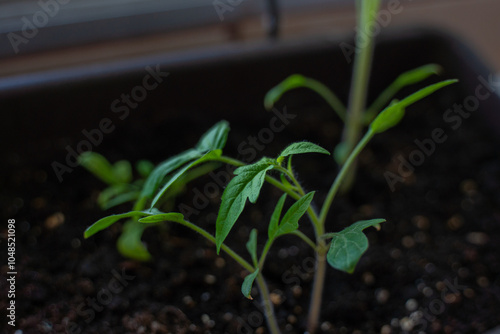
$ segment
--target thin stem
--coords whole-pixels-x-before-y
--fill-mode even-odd
[[[293,234],[297,236],[307,243],[312,249],[316,252],[318,248],[317,249],[317,245],[308,237],[302,232],[298,230],[297,230],[292,233]]]
[[[363,118],[362,114],[365,107],[370,72],[371,70],[372,58],[374,47],[374,37],[372,33],[372,26],[375,22],[376,17],[380,4],[380,0],[374,0],[366,1],[363,0],[356,2],[359,7],[358,28],[358,34],[362,34],[365,36],[364,43],[358,43],[356,46],[356,56],[354,60],[353,79],[351,84],[348,108],[349,111],[346,120],[346,129],[343,135],[343,141],[346,143],[348,152],[350,153],[358,141],[362,126]]]
[[[304,82],[304,86],[309,88],[319,94],[330,106],[337,114],[341,119],[341,120],[345,122],[346,116],[346,108],[337,96],[326,86],[320,82],[316,80],[308,78],[305,78]]]
[[[363,127],[364,117],[363,113],[366,103],[369,79],[371,69],[374,46],[374,39],[372,26],[377,23],[375,21],[380,5],[380,0],[358,0],[356,3],[359,12],[358,21],[358,37],[361,33],[366,37],[363,39],[364,43],[356,43],[356,56],[354,60],[353,77],[351,84],[347,115],[343,134],[342,143],[345,147],[346,156],[351,153],[359,139]],[[346,180],[343,185],[342,190],[347,191],[351,186],[354,180],[356,169],[355,162],[346,176]]]
[[[259,289],[262,296],[264,306],[265,314],[270,332],[273,334],[280,334],[279,326],[278,326],[274,311],[270,297],[269,291],[265,282],[262,275],[259,273],[257,277],[257,284]],[[237,262],[244,268],[250,272],[254,272],[255,268],[235,252],[231,248],[224,244],[222,244],[221,249],[225,252]],[[215,244],[215,239],[212,235],[202,228],[186,220],[181,219],[173,221],[180,224],[185,226],[198,233],[210,241]]]
[[[238,167],[244,166],[247,164],[237,159],[232,158],[227,156],[222,156],[217,159],[217,161],[218,161],[231,165]]]
[[[274,240],[268,239],[265,245],[258,263],[258,268],[262,271],[265,260],[272,244]]]
[[[293,198],[297,200],[300,199],[301,196],[281,183],[281,182],[274,178],[268,175],[266,175],[265,180],[269,183],[286,193]],[[243,162],[239,160],[225,156],[221,156],[218,160],[218,161],[238,167],[239,167],[247,165]]]
[[[261,273],[260,272],[257,276],[256,282],[262,297],[262,301],[264,309],[264,315],[265,315],[269,330],[271,334],[280,334],[279,326],[276,319],[273,305],[271,301],[269,290],[265,281]]]
[[[308,332],[312,334],[315,333],[316,329],[317,329],[321,311],[322,298],[327,266],[326,257],[326,252],[316,252],[316,269],[314,279],[309,311],[308,316]],[[321,241],[321,243],[325,243]]]
[[[308,210],[307,208],[308,215],[312,223],[315,230],[316,239],[317,238],[319,238],[324,232],[323,233],[324,228],[321,225],[318,215],[314,209],[310,206],[309,206]],[[291,170],[291,169],[290,165],[288,169],[286,169],[282,167],[277,167],[277,170],[280,171],[286,175],[290,178],[297,189],[301,197],[305,196],[306,194],[304,190],[296,178]]]
[[[355,161],[357,157],[374,135],[374,132],[369,127],[369,129],[362,139],[360,140],[358,144],[351,153],[333,183],[326,198],[321,211],[319,219],[322,226],[325,224],[327,215],[334,199],[339,189],[342,182],[345,178],[348,172]]]
[[[228,246],[222,243],[221,249],[225,252],[243,267],[252,273],[255,269],[250,263],[245,260]],[[215,237],[208,232],[202,228],[188,221],[184,220],[178,220],[172,222],[175,222],[185,226],[196,232],[200,234],[205,238],[215,244]]]
[[[284,185],[278,180],[268,175],[266,175],[265,180],[272,185],[281,190],[296,200],[300,199],[302,196],[291,189]]]

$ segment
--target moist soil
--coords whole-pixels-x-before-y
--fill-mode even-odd
[[[480,333],[500,325],[500,158],[497,138],[492,136],[481,115],[474,113],[455,129],[443,119],[444,111],[463,100],[460,90],[451,87],[409,109],[401,125],[377,136],[360,156],[358,174],[352,190],[335,201],[327,225],[327,231],[337,231],[357,220],[386,217],[381,231],[365,230],[371,245],[351,275],[328,268],[319,333]],[[83,239],[84,229],[102,216],[129,210],[127,205],[104,212],[99,210],[95,198],[105,185],[81,168],[77,168],[60,184],[48,164],[17,165],[15,170],[2,176],[2,210],[8,218],[16,219],[16,333],[268,333],[260,311],[258,291],[254,291],[255,301],[246,300],[239,290],[246,272],[228,256],[216,256],[215,247],[182,226],[164,225],[147,229],[143,238],[155,261],[142,263],[126,259],[117,252],[115,244],[122,228],[119,223],[87,240]],[[275,305],[278,321],[284,333],[304,333],[313,271],[312,253],[298,238],[284,237],[275,244],[264,271]],[[140,124],[130,131],[124,127],[113,136],[113,141],[97,150],[111,160],[147,158],[157,162],[194,144],[200,134],[218,120],[202,112],[193,110],[175,115],[167,122]],[[246,145],[260,154],[274,156],[291,141],[310,140],[331,149],[341,136],[341,126],[334,115],[313,93],[298,91],[277,108],[297,115],[284,130],[256,146]],[[228,244],[246,257],[245,243],[251,228],[258,227],[261,247],[266,233],[266,226],[280,193],[266,184],[256,205],[248,205],[228,240]],[[212,232],[222,187],[205,191],[204,185],[215,180],[206,176],[189,185],[174,206],[184,204],[194,209],[188,218]],[[295,169],[306,190],[317,190],[316,203],[321,203],[338,169],[331,157],[312,155],[295,157]],[[269,125],[272,115],[255,106],[255,112],[260,118],[242,115],[232,120],[226,154],[248,159],[251,154],[242,151],[240,145]],[[7,304],[7,286],[1,283],[0,315],[5,320]],[[428,144],[435,129],[441,129],[440,143]],[[388,171],[399,177],[391,190],[386,178]],[[305,220],[300,222],[305,233],[311,235],[309,223]],[[427,152],[423,152],[414,140],[426,143]],[[15,333],[10,326],[4,324],[2,332]],[[3,260],[2,277],[9,270]],[[400,166],[411,158],[416,164]],[[2,227],[3,245],[8,230]]]

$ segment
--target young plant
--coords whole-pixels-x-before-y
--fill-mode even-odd
[[[368,1],[356,0],[357,12],[357,30],[359,37],[363,39],[363,43],[357,43],[354,52],[355,56],[348,104],[347,108],[338,96],[325,85],[314,79],[298,74],[291,75],[268,92],[264,100],[264,105],[267,110],[271,110],[277,101],[288,91],[299,88],[311,89],[322,97],[345,124],[342,141],[336,145],[334,152],[334,158],[339,165],[344,164],[349,154],[354,148],[360,137],[361,132],[391,100],[400,90],[407,86],[421,82],[433,74],[438,75],[441,70],[440,66],[433,64],[425,65],[403,73],[396,78],[378,97],[370,106],[366,107],[366,100],[372,63],[372,57],[374,49],[374,31],[373,26],[377,24],[376,20],[381,0],[372,0]],[[353,166],[344,183],[344,191],[349,188],[354,178],[355,166]]]
[[[252,288],[256,283],[262,301],[269,330],[273,334],[281,333],[279,328],[264,275],[266,259],[276,239],[285,236],[295,236],[311,247],[317,259],[308,317],[308,333],[314,333],[318,326],[327,266],[349,273],[353,272],[359,260],[368,247],[368,241],[362,230],[371,227],[379,228],[385,220],[379,218],[354,222],[343,230],[336,232],[326,231],[326,221],[332,204],[342,185],[348,183],[355,167],[356,158],[373,137],[397,125],[403,119],[407,107],[457,80],[446,80],[426,87],[399,101],[391,98],[403,87],[418,82],[437,72],[439,68],[435,65],[429,65],[401,74],[363,114],[372,50],[372,46],[359,50],[359,59],[354,67],[354,77],[349,108],[345,108],[342,103],[327,87],[315,80],[294,74],[269,92],[264,101],[268,109],[287,91],[299,87],[311,88],[325,98],[342,120],[347,121],[345,141],[334,150],[341,167],[323,202],[314,201],[315,192],[306,192],[300,183],[292,164],[295,155],[318,154],[331,155],[330,151],[307,141],[292,143],[274,157],[263,157],[259,161],[248,164],[223,154],[229,130],[229,124],[224,121],[219,122],[206,132],[194,148],[185,151],[160,163],[142,183],[132,211],[102,218],[89,227],[84,233],[85,239],[123,219],[131,219],[143,225],[171,222],[183,225],[215,244],[217,253],[224,252],[247,270],[248,274],[242,282],[241,291],[246,298],[253,299]],[[236,167],[233,177],[223,192],[214,234],[186,219],[182,213],[165,210],[162,206],[165,200],[177,195],[179,186],[213,169],[215,165],[228,164]],[[229,247],[226,241],[248,202],[256,203],[265,181],[278,189],[284,194],[278,200],[270,218],[263,248],[258,250],[258,233],[256,229],[251,230],[245,247],[250,255],[246,258]],[[379,0],[357,2],[360,9],[360,31],[371,31],[365,28],[374,22],[374,18],[379,6]],[[314,236],[304,234],[301,222],[306,215],[314,230]],[[367,126],[366,132],[360,137],[362,126]]]
[[[133,181],[132,165],[129,161],[121,160],[113,164],[100,154],[90,151],[79,155],[79,164],[109,186],[101,191],[97,199],[98,204],[103,211],[127,203],[131,203],[134,211],[140,211],[145,209],[152,194],[151,189],[155,187],[154,183],[163,178],[161,171],[168,172],[169,168],[177,168],[176,163],[183,163],[183,156],[170,159],[173,163],[160,164],[159,168],[155,168],[154,164],[147,160],[140,160],[134,165],[139,177]],[[123,227],[122,232],[117,241],[117,249],[123,256],[140,261],[148,261],[153,258],[141,240],[144,230],[149,226],[138,222],[138,216],[129,216]],[[168,196],[163,196],[162,205],[166,210],[171,210],[174,204],[173,199],[183,191],[186,183],[214,169],[215,165],[208,165],[201,169],[192,171],[177,180],[170,190]],[[192,153],[185,153],[185,158]]]
[[[403,117],[408,106],[456,80],[447,80],[429,86],[399,101],[395,100],[387,107],[370,123],[367,131],[349,155],[338,174],[318,212],[312,204],[315,192],[305,192],[292,167],[293,156],[305,154],[331,154],[328,150],[307,141],[294,143],[288,146],[274,158],[264,157],[255,163],[247,164],[224,155],[223,151],[229,131],[229,125],[224,120],[218,123],[205,133],[196,146],[161,163],[152,171],[144,182],[137,198],[142,207],[135,205],[132,211],[102,218],[87,229],[83,235],[87,238],[122,219],[133,219],[145,225],[163,222],[173,222],[186,226],[215,244],[218,253],[222,250],[249,272],[248,276],[244,279],[241,290],[244,296],[251,299],[252,285],[256,283],[262,299],[269,328],[271,333],[280,333],[267,286],[263,275],[266,258],[277,238],[288,235],[296,236],[309,245],[316,254],[317,263],[308,321],[308,331],[314,333],[318,325],[325,274],[327,264],[336,269],[351,273],[368,246],[368,240],[362,231],[371,226],[378,228],[385,219],[374,219],[356,222],[339,232],[327,232],[325,225],[330,207],[341,185],[360,152],[376,134],[384,132],[399,123]],[[214,235],[192,222],[186,220],[182,213],[174,212],[163,212],[159,208],[163,199],[176,192],[174,185],[184,178],[192,179],[190,173],[197,170],[197,176],[203,171],[208,172],[213,169],[213,163],[223,163],[238,167],[234,172],[235,176],[229,183],[223,192]],[[268,182],[283,192],[271,216],[264,248],[259,251],[257,245],[257,231],[252,229],[246,247],[251,256],[249,261],[228,246],[225,242],[248,201],[254,204],[257,200],[264,182]],[[312,238],[301,231],[299,221],[304,215],[308,216],[315,232]],[[282,215],[288,198],[294,201]],[[208,165],[208,169],[199,169]]]
[[[140,193],[144,183],[145,178],[150,174],[154,166],[150,161],[144,160],[138,161],[135,167],[139,175],[138,179],[132,182],[133,178],[131,163],[125,160],[119,161],[112,165],[106,158],[97,153],[89,151],[84,153],[79,156],[79,163],[98,178],[109,186],[98,195],[97,202],[102,210],[106,210],[125,203],[136,203],[132,206],[136,209],[143,210],[143,204],[139,201]],[[146,226],[140,223],[132,217],[124,225],[123,230],[117,242],[117,248],[122,255],[140,261],[147,261],[151,259],[151,255],[141,241],[142,234]]]

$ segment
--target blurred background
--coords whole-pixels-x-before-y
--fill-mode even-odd
[[[354,0],[35,0],[28,1],[12,0],[0,0],[0,78],[20,74],[84,64],[99,63],[150,54],[230,45],[236,43],[250,44],[263,42],[278,35],[281,40],[304,39],[313,36],[338,38],[354,35],[355,18],[354,9]],[[497,34],[500,30],[500,0],[392,0],[384,2],[384,7],[396,6],[398,14],[389,16],[389,29],[399,29],[411,26],[423,26],[446,31],[461,38],[475,50],[494,71],[500,71],[500,45]]]

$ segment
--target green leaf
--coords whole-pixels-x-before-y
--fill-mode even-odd
[[[194,149],[190,149],[183,152],[164,161],[153,170],[146,181],[142,192],[141,197],[151,198],[155,192],[156,192],[164,178],[169,174],[185,164],[201,157],[208,152],[220,150],[224,147],[227,140],[227,136],[229,131],[229,124],[225,121],[221,121],[208,130],[201,138]]]
[[[151,173],[154,169],[154,165],[151,161],[147,160],[138,160],[135,166],[137,168],[136,169],[142,178],[146,179]]]
[[[131,211],[126,213],[120,214],[111,215],[103,218],[99,220],[85,230],[84,234],[84,238],[88,238],[98,232],[108,227],[118,221],[122,219],[136,217],[141,217],[150,216],[161,212],[155,209],[154,210],[142,211]]]
[[[401,74],[381,93],[368,109],[365,115],[366,124],[369,124],[380,110],[393,98],[393,96],[403,88],[407,86],[421,82],[430,76],[439,74],[441,70],[441,66],[434,64],[429,64],[408,71]]]
[[[441,66],[434,64],[427,64],[400,74],[394,82],[398,88],[402,88],[406,86],[418,83],[424,80],[432,75],[438,75],[442,70]]]
[[[94,152],[89,151],[83,153],[78,157],[78,161],[80,165],[81,165],[93,174],[104,182],[109,185],[120,183],[120,180],[116,178],[113,166],[109,162],[106,158],[99,154]]]
[[[130,162],[125,160],[120,160],[113,165],[113,172],[117,181],[121,183],[127,183],[131,182],[133,177],[132,172],[132,168]]]
[[[385,219],[373,219],[371,220],[359,221],[337,233],[331,233],[324,236],[325,237],[333,237],[327,256],[327,262],[334,268],[349,273],[353,273],[356,266],[359,260],[368,247],[368,240],[363,232],[364,229],[372,226],[379,227],[380,223],[385,222]]]
[[[247,198],[250,202],[255,203],[258,197],[266,175],[266,172],[274,167],[274,161],[268,158],[264,158],[256,163],[238,168],[234,172],[236,175],[229,183],[222,196],[222,200],[216,223],[216,245],[218,254],[222,244],[237,220],[244,208]]]
[[[445,80],[428,86],[422,89],[421,89],[405,98],[400,101],[399,103],[405,108],[414,103],[424,98],[438,90],[444,87],[452,84],[458,82],[458,80],[456,79],[452,79],[450,80]]]
[[[194,161],[190,163],[176,172],[167,182],[162,188],[156,195],[152,201],[151,208],[155,206],[158,202],[164,195],[171,185],[187,172],[190,169],[202,163],[207,161],[216,160],[221,156],[222,152],[219,148],[213,151],[210,151]]]
[[[140,261],[148,261],[152,259],[151,255],[144,244],[141,240],[142,235],[144,230],[146,226],[141,224],[134,220],[128,220],[123,226],[122,233],[117,241],[117,247],[119,251],[123,256]]]
[[[229,130],[230,130],[228,121],[221,121],[216,124],[203,135],[199,141],[195,148],[199,151],[204,153],[209,151],[223,149],[226,143],[228,135]]]
[[[161,163],[154,169],[146,180],[143,188],[141,193],[141,197],[151,198],[157,190],[165,176],[172,172],[183,165],[189,162],[202,156],[202,154],[198,150],[192,149],[183,152],[166,160]]]
[[[253,300],[252,296],[251,295],[251,290],[254,282],[259,273],[259,268],[257,268],[254,272],[246,276],[243,282],[241,289],[242,294],[247,298],[251,300]]]
[[[252,258],[253,263],[256,264],[258,260],[257,259],[257,231],[255,228],[251,230],[251,231],[248,242],[246,243],[246,247]]]
[[[428,86],[412,94],[400,101],[395,101],[381,112],[370,125],[371,130],[375,133],[381,133],[393,127],[399,123],[403,117],[405,112],[405,108],[414,103],[424,98],[438,90],[453,83],[457,82],[457,80],[446,80],[441,82]]]
[[[371,130],[375,133],[382,133],[398,124],[401,121],[405,114],[405,110],[399,103],[399,101],[395,100],[376,117],[370,125]]]
[[[345,163],[349,156],[349,152],[347,143],[344,141],[336,145],[333,153],[334,159],[337,163],[337,164],[342,165]]]
[[[281,221],[278,229],[273,237],[273,239],[285,234],[292,233],[299,228],[298,222],[300,219],[306,212],[314,196],[314,191],[309,193],[302,197],[291,206],[287,211]]]
[[[140,193],[137,191],[128,191],[130,192],[120,193],[115,195],[115,196],[104,199],[100,197],[102,196],[104,192],[102,192],[98,198],[98,201],[101,207],[101,209],[106,210],[115,206],[129,202],[132,202],[137,200],[139,196]],[[107,190],[111,188],[106,189]]]
[[[275,103],[281,98],[283,94],[293,89],[300,88],[307,88],[312,90],[321,96],[339,116],[343,120],[345,119],[346,109],[340,99],[325,85],[318,81],[298,74],[295,74],[290,76],[276,86],[269,90],[264,99],[264,105],[267,110],[271,110]]]
[[[129,184],[114,184],[101,191],[97,199],[97,201],[101,209],[105,210],[110,207],[108,203],[118,196],[122,194],[125,194],[130,192],[133,191],[133,187]]]
[[[270,223],[268,229],[268,236],[269,240],[273,240],[275,238],[278,231],[281,214],[287,194],[283,194],[276,205],[276,206],[271,217]]]
[[[267,110],[271,110],[275,103],[281,98],[283,94],[290,90],[301,87],[304,87],[307,78],[299,74],[295,74],[288,77],[280,83],[268,91],[269,92],[265,95],[264,102],[265,107]]]
[[[168,221],[172,222],[176,222],[180,223],[184,221],[184,216],[180,213],[170,212],[172,213],[160,213],[144,217],[140,219],[139,220],[140,223],[156,223]]]
[[[329,151],[317,145],[310,142],[304,141],[303,142],[299,142],[291,144],[282,151],[277,159],[280,163],[286,157],[291,155],[309,153],[320,153],[330,155]]]

